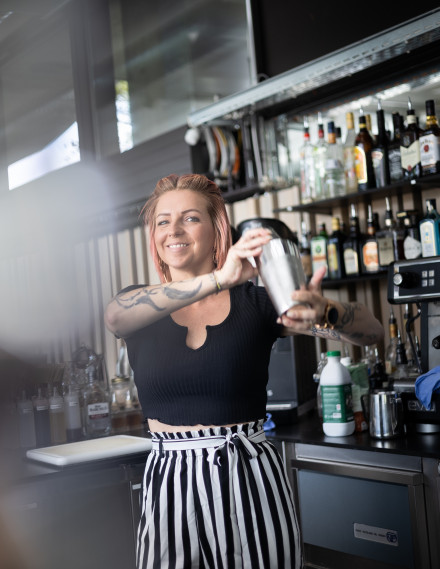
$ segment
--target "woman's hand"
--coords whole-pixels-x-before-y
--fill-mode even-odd
[[[313,275],[307,287],[302,288],[292,293],[292,299],[301,303],[294,306],[278,319],[278,323],[295,332],[302,333],[309,331],[312,325],[323,322],[325,311],[328,303],[327,299],[322,296],[321,288],[321,284],[326,272],[325,267],[320,267]]]
[[[250,263],[249,258],[255,258],[261,255],[263,245],[269,241],[272,237],[270,230],[263,228],[257,228],[246,231],[243,235],[229,250],[225,263],[221,269],[215,271],[218,280],[223,288],[227,289],[243,283],[252,278],[258,275],[258,269]]]

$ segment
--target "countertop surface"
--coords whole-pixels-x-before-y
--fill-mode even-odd
[[[267,432],[269,440],[316,445],[322,445],[330,447],[408,455],[417,457],[440,458],[440,433],[430,434],[409,433],[394,439],[380,440],[372,438],[368,432],[358,433],[345,437],[328,437],[323,433],[322,426],[316,411],[312,411],[305,415],[300,417],[296,423],[287,425],[277,425],[275,429]],[[15,484],[37,479],[80,474],[123,466],[142,467],[145,462],[146,453],[135,453],[127,456],[102,459],[81,464],[59,467],[28,460],[26,456],[26,451],[20,449],[10,450],[5,449],[2,453],[2,458],[0,462],[0,482]],[[145,436],[142,432],[130,433],[139,436]]]

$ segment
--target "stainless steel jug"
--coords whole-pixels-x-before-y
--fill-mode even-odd
[[[299,303],[293,300],[291,296],[292,292],[297,289],[306,284],[306,280],[298,248],[291,240],[275,237],[263,246],[261,255],[256,260],[260,277],[279,316],[283,314],[291,307]]]
[[[403,406],[400,394],[395,391],[375,391],[362,397],[362,403],[363,409],[369,423],[369,429],[370,435],[374,438],[386,439],[397,437],[403,434]]]

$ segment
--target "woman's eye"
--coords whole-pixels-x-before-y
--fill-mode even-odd
[[[199,218],[195,216],[190,216],[186,218],[187,221],[191,221],[198,222],[199,220]]]
[[[161,222],[160,220],[157,224],[157,226],[161,226],[166,224],[167,222],[167,220],[162,220]]]

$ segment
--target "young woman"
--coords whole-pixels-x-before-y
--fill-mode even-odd
[[[105,316],[107,327],[117,336],[125,338],[141,404],[153,438],[153,448],[148,457],[144,477],[142,515],[138,531],[137,568],[188,568],[299,569],[302,564],[300,537],[291,492],[281,459],[272,444],[266,440],[262,426],[265,419],[266,389],[271,348],[277,338],[286,334],[305,333],[363,345],[375,343],[383,337],[383,328],[366,307],[356,303],[344,304],[329,301],[321,295],[320,286],[324,271],[316,272],[307,289],[292,293],[293,297],[308,304],[295,306],[279,319],[263,287],[254,286],[250,280],[258,273],[248,259],[260,256],[262,247],[270,238],[270,232],[263,228],[249,230],[233,245],[223,198],[218,187],[202,175],[172,175],[160,180],[144,208],[144,219],[149,228],[151,251],[162,285],[135,285],[120,292],[109,303]]]

